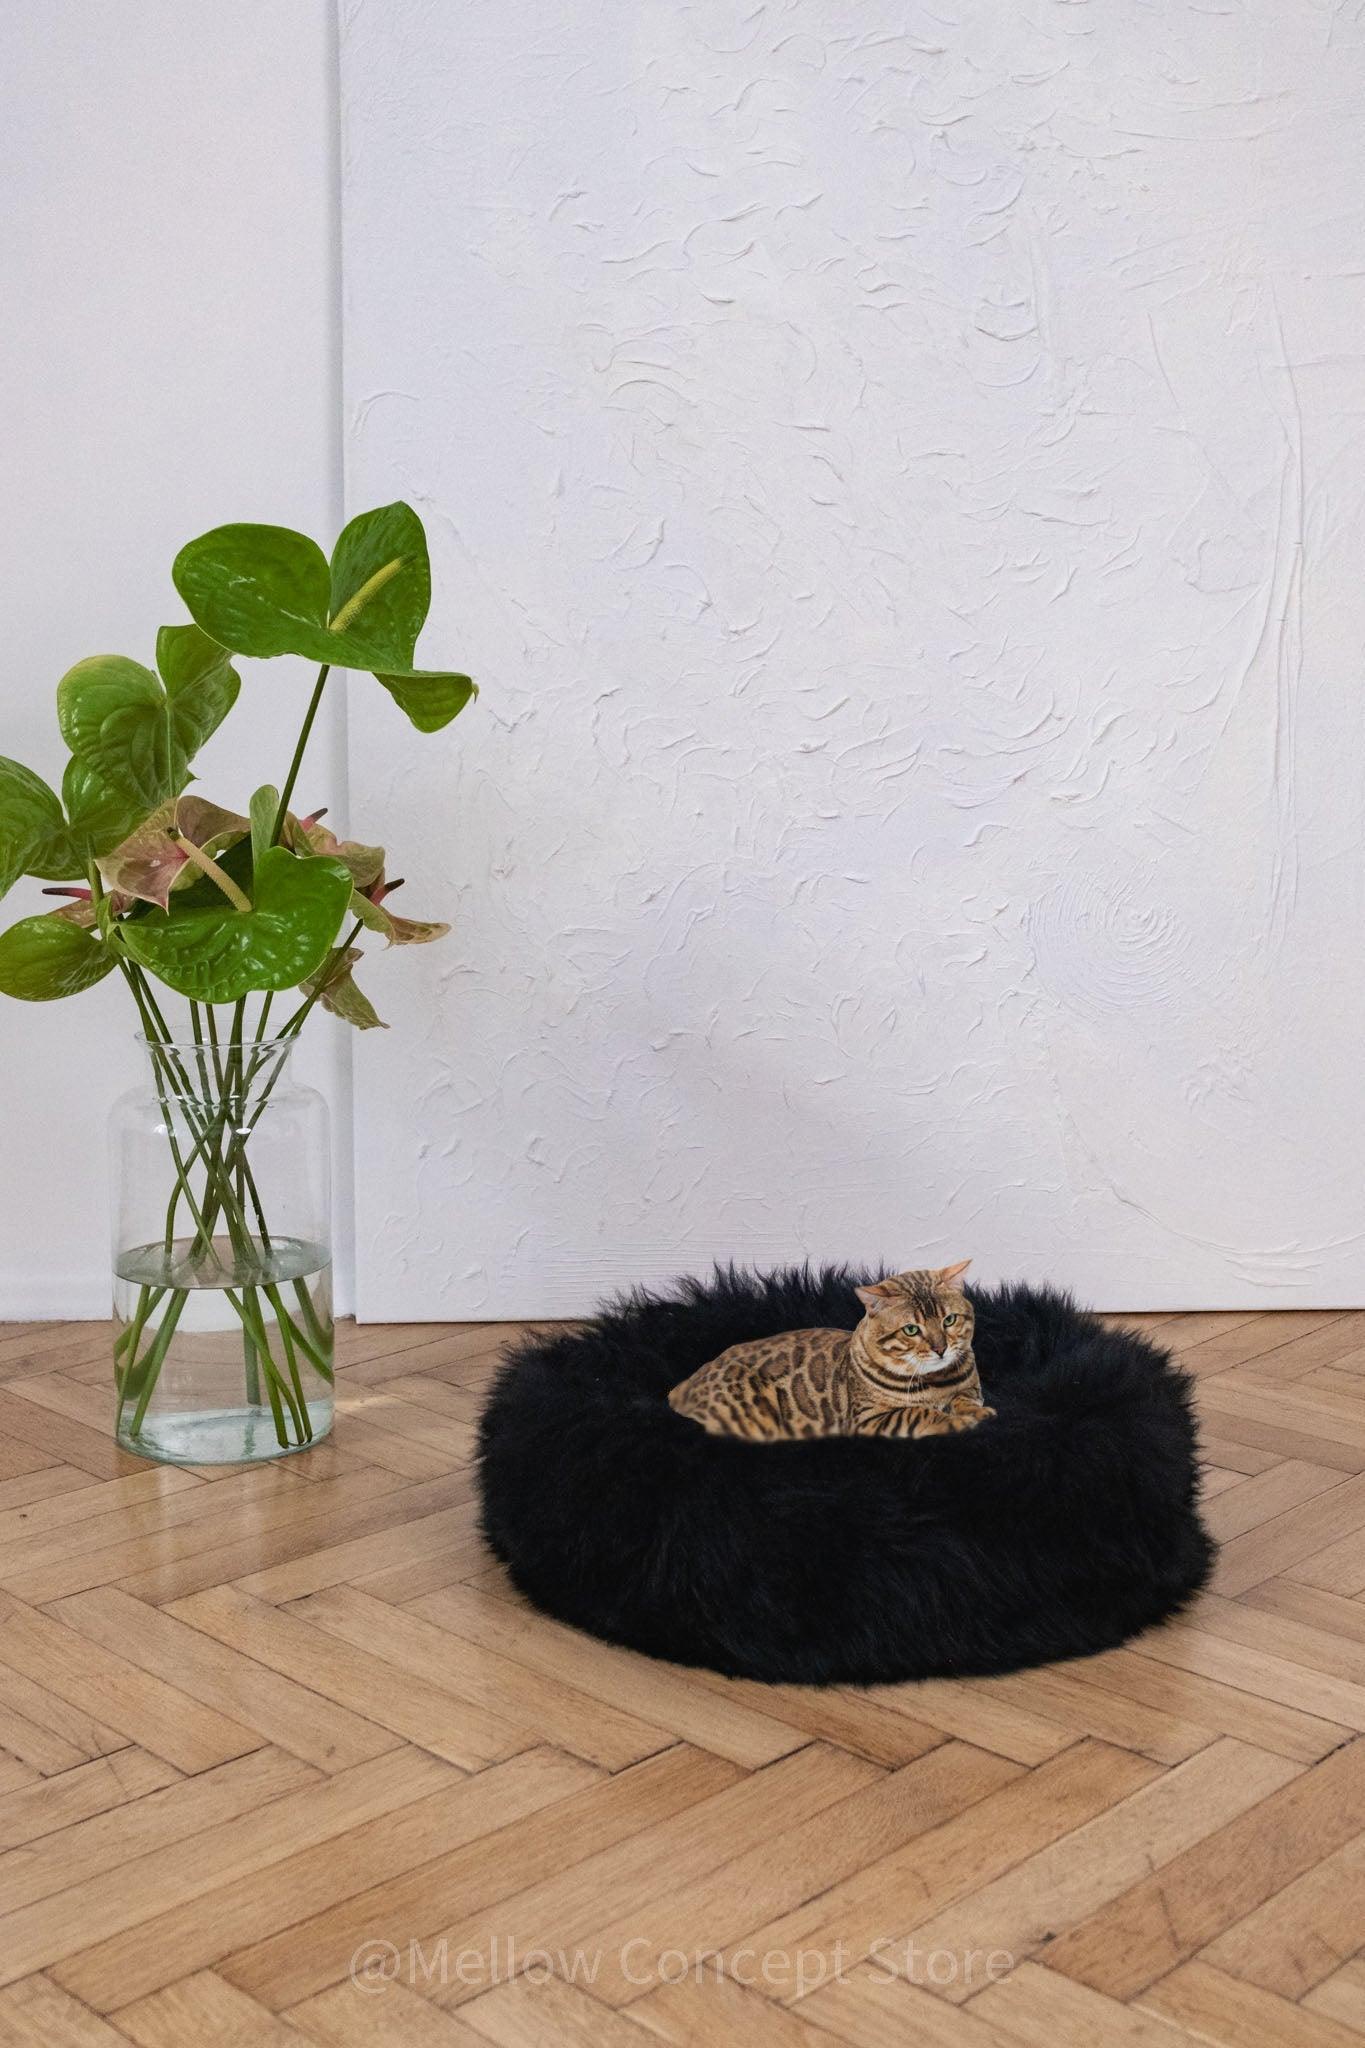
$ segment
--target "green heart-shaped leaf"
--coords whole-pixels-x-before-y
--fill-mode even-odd
[[[115,961],[111,948],[61,912],[26,918],[0,935],[0,992],[23,1000],[43,1001],[60,999],[94,985],[113,969]]]
[[[19,763],[0,758],[0,896],[4,895],[20,875],[27,874],[48,881],[63,881],[85,876],[91,856],[107,849],[128,833],[143,813],[141,802],[111,792],[90,765],[69,761],[62,786],[66,808],[44,781]]]
[[[69,871],[84,873],[91,855],[97,857],[117,845],[144,816],[144,805],[138,793],[111,786],[91,762],[72,756],[64,772],[62,790],[69,823],[68,840],[78,865]]]
[[[57,696],[59,726],[70,750],[112,788],[125,789],[136,795],[144,811],[152,810],[167,794],[172,794],[167,702],[163,688],[152,671],[123,656],[96,656],[79,663],[60,680]]]
[[[264,785],[254,792],[249,802],[250,832],[253,861],[258,863],[272,842],[274,822],[279,806],[279,790],[271,785]]]
[[[451,721],[476,692],[468,676],[413,668],[415,645],[431,601],[428,550],[420,519],[410,507],[400,502],[359,515],[341,533],[329,567],[316,543],[291,529],[245,524],[219,527],[189,543],[176,558],[172,578],[192,615],[212,638],[242,653],[263,657],[291,653],[325,664],[372,672],[419,729],[433,732]]]
[[[89,861],[115,849],[149,813],[184,788],[194,754],[222,721],[236,699],[240,683],[224,649],[194,625],[162,628],[156,648],[162,681],[141,665],[121,657],[96,657],[76,665],[58,685],[58,720],[71,754],[63,777],[62,800],[37,776],[17,762],[0,759],[0,897],[24,872],[55,882],[85,874]]]
[[[239,695],[240,679],[225,648],[194,625],[163,626],[157,634],[156,661],[170,701],[170,719],[173,744],[185,754],[187,764],[227,716]]]
[[[430,572],[426,538],[419,516],[402,501],[358,515],[345,527],[334,548],[330,570],[330,629],[364,644],[372,657],[362,665],[372,670],[391,665],[405,672],[411,668],[415,647],[430,606]]]
[[[62,783],[67,815],[52,790],[20,764],[0,759],[0,898],[23,873],[48,881],[64,881],[86,876],[90,858],[111,849],[135,827],[143,812],[141,801],[110,790],[89,764],[70,760]]]
[[[328,562],[315,542],[292,529],[239,522],[213,529],[182,547],[171,569],[175,586],[195,621],[218,642],[240,653],[264,658],[290,653],[306,655],[321,662],[335,659],[335,646],[327,630],[331,582]]]
[[[66,822],[58,797],[41,778],[16,761],[0,757],[0,897],[23,875],[31,873],[48,880],[65,880],[82,871],[68,840]]]
[[[215,529],[183,547],[172,568],[173,580],[192,615],[213,638],[242,653],[264,657],[292,653],[325,663],[359,669],[408,668],[429,603],[430,581],[425,537],[417,514],[399,503],[357,517],[340,535],[330,567],[314,541],[292,529],[241,523]]]
[[[121,656],[96,656],[77,664],[58,683],[58,724],[71,752],[83,765],[83,772],[103,785],[109,803],[132,802],[143,816],[185,787],[193,755],[226,716],[236,698],[240,682],[223,649],[194,627],[164,628],[157,641],[165,682],[140,664]]]
[[[469,676],[453,673],[415,671],[407,674],[376,672],[376,678],[389,692],[417,729],[432,733],[450,723],[478,692]]]
[[[232,1002],[251,991],[272,992],[292,987],[318,971],[332,947],[350,899],[351,879],[343,864],[323,858],[301,859],[280,847],[269,848],[254,869],[250,884],[251,910],[240,912],[224,899],[203,901],[201,887],[172,903],[170,913],[130,919],[120,926],[120,936],[130,954],[169,986],[194,1000],[212,1003]]]

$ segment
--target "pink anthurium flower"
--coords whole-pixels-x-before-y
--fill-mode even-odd
[[[205,863],[194,860],[193,849],[211,859],[249,834],[250,820],[191,794],[170,800],[155,811],[121,844],[97,863],[110,888],[168,911],[171,892],[191,862],[197,871]]]

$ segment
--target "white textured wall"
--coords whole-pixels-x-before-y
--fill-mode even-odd
[[[382,826],[410,874],[411,909],[455,907],[456,938],[369,974],[394,1033],[359,1043],[361,1309],[407,1316],[574,1310],[616,1285],[735,1256],[977,1254],[985,1273],[1055,1274],[1115,1305],[1365,1302],[1357,1045],[1362,993],[1365,304],[1365,25],[1327,3],[908,6],[821,0],[762,6],[588,0],[350,1],[343,7],[348,497],[352,508],[404,491],[428,514],[440,593],[429,644],[476,669],[486,694],[448,735],[418,741],[378,693],[352,686],[354,826]],[[57,772],[50,692],[68,663],[99,648],[141,651],[176,606],[166,571],[182,538],[227,516],[336,523],[332,25],[327,0],[147,0],[132,9],[60,0],[0,17],[0,179],[9,488],[2,505],[7,666],[0,748]],[[133,1064],[117,989],[39,1012],[1,1005],[0,1315],[104,1309],[103,1111]],[[216,789],[244,791],[297,713],[280,665],[246,664],[259,741],[240,712],[205,763]],[[343,806],[336,719],[309,793]],[[346,1048],[324,1033],[313,1064],[344,1106]]]
[[[330,0],[46,1],[0,9],[0,371],[6,400],[0,529],[4,622],[0,747],[57,781],[65,755],[55,727],[54,686],[76,659],[112,650],[150,661],[158,624],[185,616],[170,581],[170,562],[182,541],[229,518],[266,519],[326,535],[338,523],[335,27]],[[135,1021],[122,986],[108,982],[73,1000],[37,1008],[0,999],[0,1317],[107,1315],[110,1298],[103,1121],[111,1095],[136,1076]],[[231,721],[200,759],[207,791],[234,803],[286,763],[309,683],[301,663],[243,663],[244,692]],[[338,1102],[342,1196],[349,1182],[345,1044],[317,1033],[309,1066]],[[303,793],[344,807],[339,720],[329,712]],[[34,883],[20,884],[0,907],[0,925],[43,906]]]
[[[441,594],[431,645],[468,662],[486,693],[447,739],[411,740],[386,702],[353,699],[353,772],[412,874],[413,910],[452,906],[457,936],[376,988],[399,1032],[358,1062],[361,1310],[423,1316],[580,1311],[604,1289],[736,1257],[976,1255],[982,1275],[1055,1276],[1114,1306],[1341,1304],[1365,1301],[1360,1095],[1365,326],[1365,25],[1328,1],[904,6],[883,0],[473,0],[352,6],[343,33],[347,469],[354,503],[407,494],[430,518]]]

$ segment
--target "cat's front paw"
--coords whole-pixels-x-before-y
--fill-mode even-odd
[[[948,1412],[952,1415],[966,1418],[973,1424],[994,1416],[996,1411],[982,1402],[968,1396],[959,1396],[950,1403]]]
[[[994,1415],[995,1411],[982,1405],[961,1403],[951,1408],[944,1417],[943,1427],[954,1434],[974,1428],[983,1421]]]
[[[956,1418],[944,1413],[937,1413],[930,1415],[926,1415],[916,1422],[910,1433],[916,1438],[929,1437],[952,1433],[966,1425]]]

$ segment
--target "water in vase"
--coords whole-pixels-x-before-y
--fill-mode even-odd
[[[124,1447],[140,1456],[183,1464],[213,1464],[274,1458],[306,1447],[327,1434],[332,1425],[334,1337],[330,1257],[323,1246],[297,1237],[278,1236],[241,1245],[215,1237],[208,1246],[191,1237],[133,1247],[117,1254],[115,1272],[117,1438]]]

